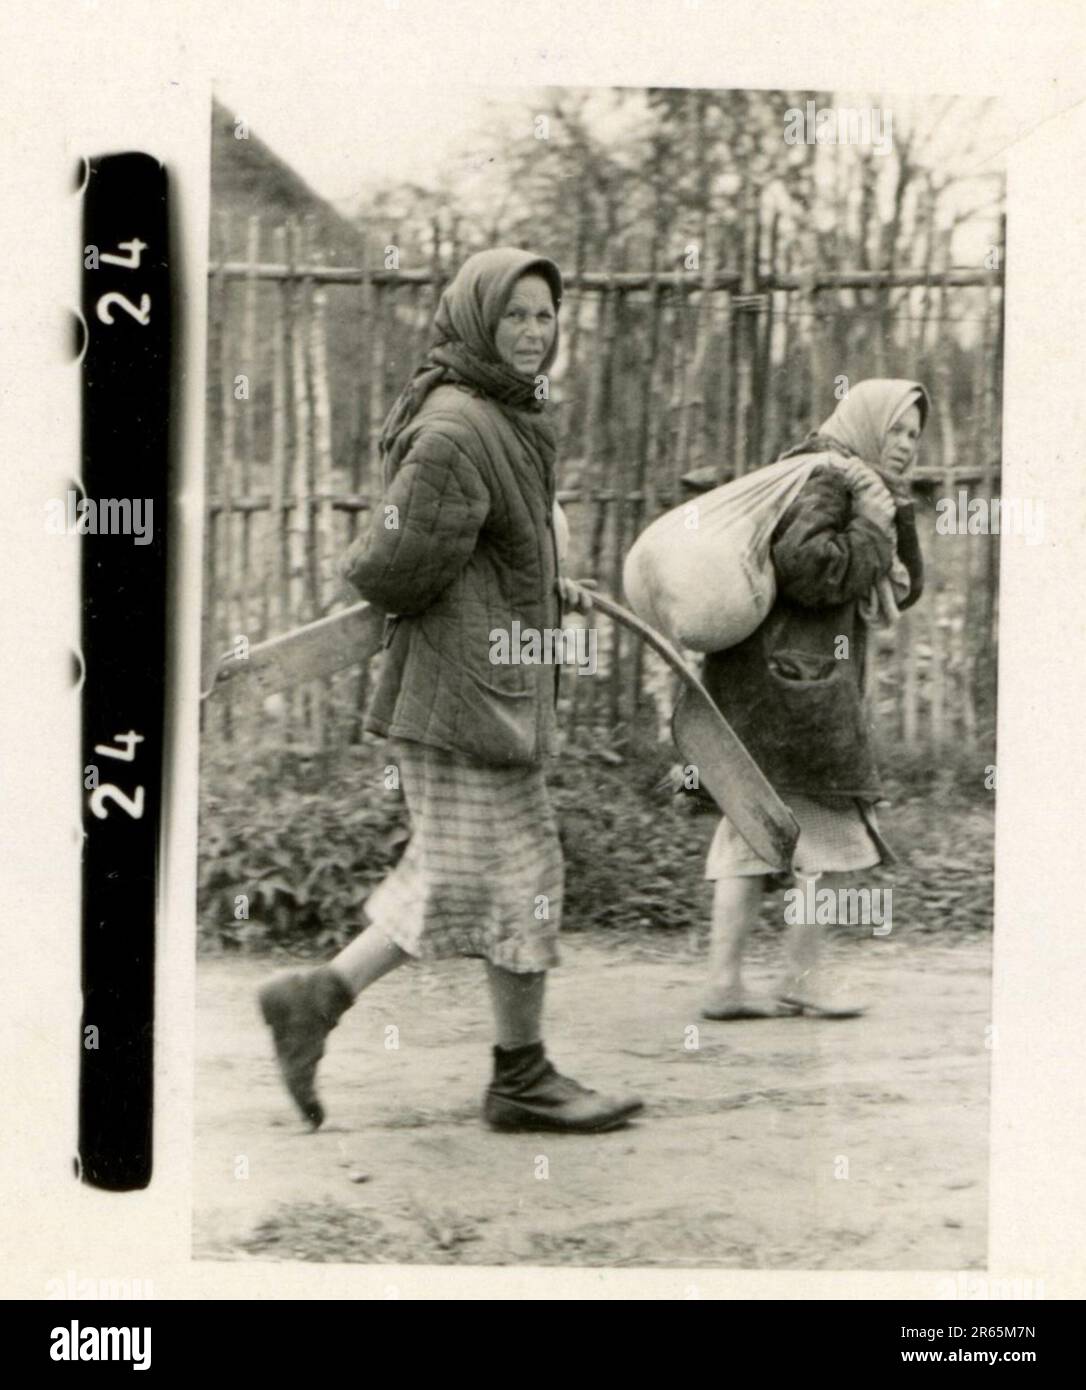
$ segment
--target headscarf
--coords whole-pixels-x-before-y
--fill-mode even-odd
[[[912,404],[919,406],[921,430],[925,425],[930,409],[930,401],[926,390],[920,383],[903,379],[868,379],[854,385],[817,432],[820,437],[828,437],[870,464],[879,465],[886,436],[891,427]]]
[[[503,404],[540,413],[545,403],[537,397],[535,381],[515,371],[500,359],[494,338],[515,283],[526,274],[539,274],[549,285],[557,313],[563,294],[561,274],[555,262],[519,249],[504,247],[480,252],[468,258],[443,293],[434,319],[432,342],[419,367],[395,401],[385,421],[380,441],[382,453],[387,455],[398,435],[412,420],[431,391],[442,383],[464,384]],[[554,339],[538,370],[544,372],[553,364],[558,352],[558,329],[556,324]]]

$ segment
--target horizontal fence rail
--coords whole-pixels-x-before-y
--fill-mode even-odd
[[[761,291],[864,288],[869,289],[892,288],[995,286],[1003,284],[1003,271],[961,267],[929,272],[917,270],[825,272],[809,275],[772,273],[758,277]],[[304,265],[227,261],[211,264],[209,274],[231,280],[309,280],[323,284],[399,286],[404,285],[428,286],[447,282],[449,276],[429,270],[390,270],[327,266],[319,263]],[[566,289],[631,291],[660,289],[709,290],[739,289],[743,277],[739,271],[723,270],[703,274],[697,271],[589,272],[563,274]]]

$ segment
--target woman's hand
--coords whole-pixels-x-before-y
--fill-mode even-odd
[[[879,477],[890,492],[896,507],[911,505],[913,501],[911,487],[911,482],[906,469],[898,471],[887,465],[878,465],[868,464]]]
[[[564,576],[559,576],[556,581],[556,588],[561,600],[563,609],[567,611],[575,611],[587,614],[592,610],[593,604],[592,594],[586,584],[580,584]]]

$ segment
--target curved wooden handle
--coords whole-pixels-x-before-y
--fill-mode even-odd
[[[594,590],[587,590],[591,595],[594,607],[639,636],[653,649],[684,682],[711,704],[711,697],[698,677],[675,646],[661,634],[616,601]]]
[[[642,638],[682,680],[684,689],[673,711],[672,736],[683,758],[698,768],[701,784],[759,857],[780,870],[791,868],[800,828],[788,806],[782,801],[692,669],[668,640],[612,599],[592,589],[593,606]]]

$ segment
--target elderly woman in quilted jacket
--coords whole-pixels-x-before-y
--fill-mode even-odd
[[[929,408],[928,394],[918,382],[874,378],[854,385],[820,429],[782,457],[821,452],[863,462],[888,488],[871,479],[885,504],[886,525],[880,525],[856,503],[842,470],[828,464],[817,466],[773,532],[771,551],[778,596],[769,616],[744,643],[705,658],[704,681],[711,695],[796,817],[801,829],[792,867],[805,904],[814,900],[806,884],[825,875],[852,874],[893,860],[879,833],[873,807],[882,794],[872,752],[862,694],[867,621],[889,621],[920,598],[923,576],[909,477]],[[833,1019],[857,1016],[863,1007],[843,994],[820,960],[820,931],[805,910],[792,914],[783,981],[771,997],[748,994],[742,979],[742,957],[767,880],[784,880],[779,867],[760,861],[726,819],[720,822],[708,856],[706,877],[714,881],[709,990],[702,1011],[706,1018],[728,1020],[800,1014]]]
[[[554,746],[557,669],[548,665],[495,664],[501,633],[558,627],[562,606],[588,608],[591,598],[558,573],[555,533],[555,437],[545,409],[545,375],[557,355],[562,280],[554,262],[504,247],[472,255],[440,298],[430,350],[394,405],[383,429],[384,490],[369,530],[344,557],[344,573],[364,597],[387,612],[386,648],[365,727],[388,740],[388,780],[403,787],[412,833],[404,858],[366,902],[367,927],[325,967],[279,976],[260,992],[288,1092],[314,1128],[324,1119],[314,1080],[327,1035],[360,992],[393,968],[412,960],[474,955],[484,962],[495,1022],[494,1075],[484,1100],[484,1116],[493,1128],[597,1131],[618,1127],[642,1106],[634,1096],[603,1096],[558,1073],[543,1051],[542,1020],[545,972],[556,963],[564,871],[557,829],[541,767]]]

